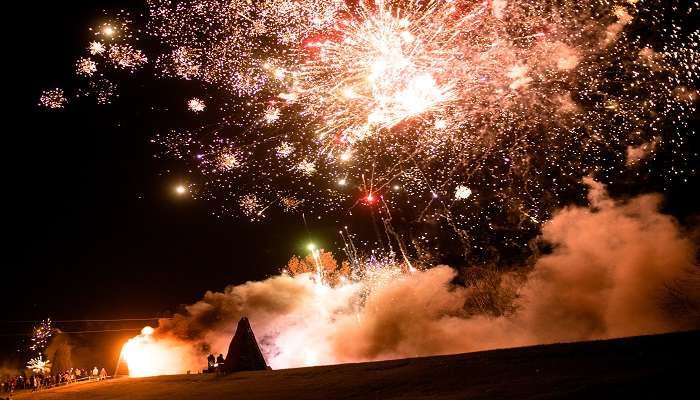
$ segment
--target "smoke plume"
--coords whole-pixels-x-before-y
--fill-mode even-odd
[[[155,338],[180,343],[182,370],[203,368],[203,352],[225,353],[238,318],[248,316],[268,363],[277,368],[454,353],[533,344],[607,338],[696,328],[700,327],[700,273],[695,258],[695,247],[674,219],[659,212],[661,196],[656,194],[643,195],[623,202],[611,199],[602,185],[588,178],[589,207],[572,206],[559,210],[543,227],[540,239],[550,244],[552,251],[538,258],[522,280],[511,279],[508,273],[500,276],[490,295],[513,299],[507,312],[501,314],[474,312],[485,285],[454,285],[457,272],[446,266],[404,274],[388,269],[362,281],[331,287],[319,285],[307,274],[295,276],[280,275],[262,281],[227,287],[223,292],[208,292],[201,301],[186,307],[186,311],[170,320],[161,320]]]

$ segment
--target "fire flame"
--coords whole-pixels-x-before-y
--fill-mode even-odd
[[[127,363],[130,377],[141,377],[185,373],[182,369],[178,351],[174,351],[173,347],[168,344],[166,341],[154,339],[154,328],[147,326],[141,330],[141,334],[128,340],[121,350],[121,358]]]

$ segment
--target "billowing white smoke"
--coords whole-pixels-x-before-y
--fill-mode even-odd
[[[661,196],[653,194],[637,197],[625,202],[611,201],[602,185],[588,179],[590,207],[569,207],[559,211],[543,226],[542,239],[552,245],[552,252],[539,258],[518,290],[514,311],[498,317],[468,312],[467,307],[475,293],[473,288],[451,284],[457,272],[446,266],[401,275],[389,270],[364,282],[352,283],[333,288],[318,285],[307,275],[292,277],[283,275],[227,288],[223,293],[208,292],[202,300],[186,308],[186,313],[161,321],[155,336],[190,344],[188,354],[181,354],[182,370],[203,368],[203,349],[225,354],[239,317],[248,316],[269,365],[278,368],[453,353],[530,344],[615,337],[700,327],[700,281],[693,243],[685,236],[673,218],[658,212]]]

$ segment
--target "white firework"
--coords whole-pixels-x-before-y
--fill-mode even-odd
[[[464,185],[460,185],[456,187],[455,194],[455,199],[458,200],[464,200],[468,198],[472,195],[472,190]]]
[[[294,151],[294,148],[290,143],[285,141],[285,142],[280,143],[276,148],[276,155],[281,158],[286,158],[291,155]]]
[[[203,101],[198,98],[193,98],[188,101],[188,107],[190,111],[197,113],[204,111],[206,107],[206,105]]]
[[[37,357],[32,359],[27,363],[27,367],[35,373],[40,374],[45,374],[51,372],[51,363],[49,359],[43,360],[42,354]]]
[[[304,175],[309,176],[313,175],[316,171],[316,167],[315,163],[307,160],[304,160],[297,164],[296,169]]]
[[[105,52],[106,48],[105,47],[101,42],[94,41],[89,44],[89,45],[88,49],[91,55],[99,55]]]

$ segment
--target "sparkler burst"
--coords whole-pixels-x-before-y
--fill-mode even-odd
[[[433,246],[445,226],[469,254],[495,245],[523,249],[528,235],[571,193],[582,195],[581,178],[590,175],[607,182],[630,174],[659,176],[669,180],[694,174],[686,149],[688,138],[694,133],[687,123],[697,111],[700,33],[681,22],[698,17],[698,4],[679,1],[588,0],[584,1],[508,0],[260,0],[187,0],[174,3],[168,0],[149,0],[147,33],[159,43],[158,49],[140,50],[127,17],[95,28],[95,39],[77,66],[83,75],[92,75],[85,61],[93,57],[117,70],[134,71],[151,61],[162,76],[198,81],[230,97],[219,125],[157,136],[165,157],[175,157],[192,170],[193,196],[222,204],[216,213],[242,214],[256,220],[272,214],[268,208],[284,212],[337,213],[364,206],[374,209],[388,227],[400,219],[410,225],[405,236],[393,238]],[[663,153],[674,167],[652,171],[654,155]],[[46,93],[40,102],[49,107],[62,107],[57,93]],[[190,111],[202,112],[206,105],[196,97],[188,101]]]
[[[51,369],[51,363],[49,359],[43,360],[42,354],[37,357],[32,359],[27,363],[27,367],[35,373],[40,374],[46,374],[50,373]]]

